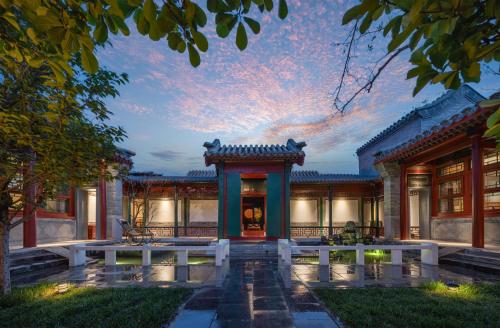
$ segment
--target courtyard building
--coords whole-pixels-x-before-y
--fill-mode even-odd
[[[478,105],[485,98],[466,84],[457,90],[452,90],[430,103],[414,109],[368,141],[357,150],[359,174],[322,173],[303,169],[307,164],[306,156],[307,148],[306,142],[290,139],[282,145],[225,145],[216,139],[203,145],[206,170],[191,170],[184,176],[166,176],[149,172],[138,172],[110,181],[99,180],[93,185],[67,190],[54,200],[50,200],[36,213],[37,219],[14,231],[12,246],[26,245],[72,239],[121,239],[120,219],[125,219],[136,225],[148,226],[159,237],[212,237],[232,239],[281,239],[318,238],[340,233],[347,222],[352,221],[362,233],[391,240],[421,239],[469,243],[473,246],[500,245],[500,157],[495,141],[484,137],[487,117],[497,108]],[[123,149],[117,157],[117,166],[131,167],[134,153]],[[117,171],[116,165],[108,168]]]

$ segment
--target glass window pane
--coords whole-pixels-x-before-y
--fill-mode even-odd
[[[448,206],[449,202],[448,199],[441,199],[439,202],[440,213],[441,212],[445,213],[449,212]]]
[[[463,162],[459,162],[459,163],[452,164],[441,168],[439,171],[439,175],[443,176],[457,173],[465,171],[464,170],[464,164]]]
[[[491,171],[485,173],[484,182],[484,187],[487,189],[495,188],[500,187],[500,171]]]
[[[241,192],[254,192],[265,193],[266,191],[266,180],[264,179],[242,179],[241,188]]]
[[[453,212],[462,212],[463,210],[463,197],[457,197],[453,198]]]
[[[456,213],[463,212],[463,197],[453,197],[455,198],[450,198],[440,199],[439,202],[439,211],[443,213]]]
[[[484,198],[484,208],[487,210],[496,210],[500,209],[500,192],[497,192],[493,193],[485,193]]]
[[[50,200],[46,200],[42,206],[45,210],[52,212],[62,213],[66,213],[69,205],[69,200],[65,199],[48,199]]]
[[[460,194],[462,191],[462,184],[460,179],[456,180],[453,180],[447,181],[440,183],[439,188],[439,193],[440,197],[446,196],[449,195]]]
[[[484,155],[484,165],[486,165],[498,163],[500,162],[500,152],[493,152]]]

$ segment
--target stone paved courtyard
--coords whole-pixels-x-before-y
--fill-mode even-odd
[[[472,282],[500,282],[500,276],[454,266],[442,265],[438,267],[422,265],[417,262],[409,262],[399,266],[388,264],[370,264],[363,266],[352,264],[333,264],[328,267],[311,264],[294,264],[290,267],[284,266],[273,259],[237,260],[226,261],[222,267],[216,267],[212,264],[190,265],[186,267],[171,265],[155,265],[148,267],[137,265],[120,265],[112,267],[96,264],[74,268],[41,280],[50,282],[69,283],[84,286],[107,287],[118,287],[135,286],[186,287],[195,288],[195,293],[182,308],[169,327],[177,328],[188,327],[277,327],[338,327],[337,320],[330,315],[310,290],[317,287],[338,288],[363,287],[415,287],[432,280],[461,283]]]

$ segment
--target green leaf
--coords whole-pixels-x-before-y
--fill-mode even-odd
[[[192,31],[192,35],[195,42],[197,46],[200,51],[205,52],[208,50],[208,42],[205,36],[201,33],[197,31]]]
[[[287,17],[288,13],[288,8],[286,0],[280,0],[279,3],[279,8],[278,15],[280,19],[284,19]]]
[[[439,83],[448,78],[453,72],[444,72],[437,75],[432,79],[432,83],[435,84]]]
[[[434,76],[438,74],[434,70],[430,69],[422,75],[421,73],[417,79],[416,85],[413,91],[413,96],[417,95],[434,77]]]
[[[171,32],[175,27],[176,23],[169,17],[165,14],[161,13],[158,17],[157,22],[158,26],[162,32],[167,33]]]
[[[39,16],[45,16],[47,14],[48,10],[48,8],[46,7],[41,7],[41,6],[36,9],[36,14]]]
[[[222,38],[224,38],[228,36],[230,31],[229,30],[226,25],[221,23],[222,24],[218,24],[216,28],[217,35]]]
[[[487,122],[487,127],[490,128],[492,127],[500,121],[500,108],[498,109],[488,117]],[[499,103],[500,105],[500,102]]]
[[[145,0],[143,8],[144,13],[144,17],[150,22],[154,21],[156,19],[156,15],[157,7],[153,0]]]
[[[169,47],[173,50],[177,50],[178,45],[181,40],[181,39],[180,35],[176,32],[174,33],[169,33],[167,39]]]
[[[38,39],[35,32],[33,28],[29,27],[26,31],[26,32],[28,36],[32,41],[32,42],[36,44],[38,43]]]
[[[358,18],[362,13],[362,9],[361,5],[356,5],[358,6],[355,6],[346,11],[343,17],[342,21],[342,25],[346,25],[347,24],[353,20]]]
[[[268,11],[271,11],[273,8],[273,0],[264,0],[265,9]]]
[[[152,21],[150,25],[149,34],[150,39],[154,41],[157,41],[161,39],[166,33],[162,32],[162,31],[157,21]]]
[[[238,48],[242,51],[247,47],[248,41],[246,31],[244,25],[240,22],[237,29],[236,40],[236,44]]]
[[[140,34],[145,35],[149,33],[150,25],[144,16],[145,15],[141,15],[138,21],[137,25],[137,29]]]
[[[207,8],[210,12],[215,13],[218,11],[217,0],[207,0]]]
[[[468,79],[468,81],[475,81],[479,82],[480,76],[481,75],[480,64],[477,62],[473,62],[465,71],[466,74],[465,75]]]
[[[115,24],[125,36],[129,36],[130,35],[130,31],[127,24],[126,24],[124,20],[118,17],[114,16],[112,16],[112,18],[115,23]]]
[[[105,42],[108,38],[108,29],[106,25],[103,21],[99,21],[97,24],[95,29],[94,30],[93,35],[96,42],[101,44]]]
[[[194,4],[195,6],[195,20],[198,26],[204,27],[206,25],[207,21],[207,17],[204,11],[196,4]]]
[[[362,33],[362,34],[366,32],[370,26],[372,22],[372,19],[370,15],[368,13],[363,20],[359,28],[360,33]]]
[[[484,100],[479,103],[479,107],[484,108],[486,108],[494,106],[500,106],[500,99],[487,99],[489,100]]]
[[[457,88],[457,83],[456,79],[457,80],[460,85],[459,81],[458,72],[453,70],[444,83],[445,88],[448,89],[453,88],[453,89]]]
[[[495,125],[487,130],[484,134],[485,137],[496,137],[497,140],[500,139],[500,124],[495,124]]]
[[[181,53],[184,53],[186,48],[186,42],[181,38],[180,37],[179,43],[177,45],[177,51]]]
[[[254,34],[258,34],[260,31],[260,26],[259,22],[256,21],[248,17],[244,17],[244,19],[245,21],[253,32]]]
[[[93,73],[97,72],[98,68],[98,62],[92,51],[85,47],[82,48],[81,57],[81,62],[84,69],[89,73]]]
[[[198,52],[190,42],[188,45],[188,49],[190,62],[193,67],[198,67],[200,64],[200,56]]]

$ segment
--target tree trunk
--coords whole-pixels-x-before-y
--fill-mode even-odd
[[[10,293],[11,289],[10,266],[9,251],[9,226],[0,221],[0,282],[2,290],[3,295]]]

